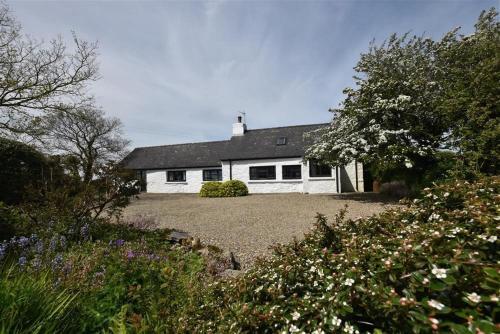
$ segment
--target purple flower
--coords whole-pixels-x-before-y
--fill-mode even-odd
[[[57,236],[53,236],[50,241],[49,244],[49,249],[52,253],[53,252],[56,250],[57,246],[57,238],[58,240]]]
[[[30,239],[23,236],[21,236],[20,238],[19,236],[18,242],[17,240],[19,246],[22,248],[26,248],[30,243]]]
[[[52,268],[54,271],[60,268],[62,268],[61,267],[63,263],[63,256],[61,254],[57,254],[52,261]]]
[[[67,240],[65,236],[61,236],[59,240],[60,244],[62,249],[65,250],[67,246]]]
[[[41,254],[42,253],[44,249],[44,245],[42,241],[40,239],[35,245],[35,252],[39,254]]]
[[[122,239],[117,239],[119,240],[115,240],[117,241],[115,242],[118,247],[123,246],[123,244],[126,242]]]
[[[21,267],[24,267],[26,265],[27,261],[26,257],[23,256],[19,258],[18,263]]]
[[[80,234],[83,239],[86,240],[89,238],[89,225],[90,224],[86,223],[81,227],[80,232]]]
[[[129,260],[135,257],[135,255],[133,251],[132,250],[128,250],[130,251],[127,251],[127,259],[129,259]]]
[[[0,260],[2,260],[5,256],[7,248],[7,244],[5,243],[0,243]]]

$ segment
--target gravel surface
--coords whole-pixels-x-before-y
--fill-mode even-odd
[[[187,232],[194,237],[199,237],[204,244],[212,244],[228,251],[232,251],[240,262],[243,268],[248,268],[257,257],[270,254],[269,246],[278,243],[285,243],[291,241],[294,237],[301,238],[305,232],[312,228],[317,212],[324,214],[328,217],[332,217],[347,204],[348,208],[348,217],[368,216],[381,211],[388,206],[394,206],[394,202],[385,201],[376,195],[367,194],[327,195],[279,194],[253,195],[235,198],[201,198],[193,194],[141,194],[125,211],[124,221],[132,222],[139,216],[146,216],[154,220],[159,227],[171,228]]]

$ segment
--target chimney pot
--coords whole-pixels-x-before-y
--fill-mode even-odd
[[[239,124],[240,123],[242,122],[242,116],[238,116],[237,119]]]

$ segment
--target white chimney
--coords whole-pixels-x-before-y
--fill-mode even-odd
[[[246,124],[242,122],[242,117],[238,115],[237,122],[232,124],[232,135],[235,136],[243,136],[247,129],[246,127]]]

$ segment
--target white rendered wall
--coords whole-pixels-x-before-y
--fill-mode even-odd
[[[309,161],[305,167],[305,173],[303,173],[303,178],[305,175],[304,184],[304,192],[313,194],[316,193],[338,193],[336,178],[336,167],[332,168],[331,177],[309,177]]]
[[[289,192],[318,193],[338,193],[336,178],[336,168],[332,168],[332,177],[309,177],[309,165],[303,163],[301,158],[288,158],[284,159],[267,159],[251,160],[225,161],[222,162],[222,173],[223,181],[230,180],[230,163],[232,166],[232,180],[240,180],[246,183],[250,193],[285,193]],[[147,170],[147,192],[152,193],[198,193],[203,183],[202,176],[203,169],[213,169],[218,167],[205,168],[170,169],[158,170]],[[276,180],[249,180],[249,169],[253,166],[276,166]],[[292,180],[282,180],[282,165],[297,165],[302,165],[302,179]],[[186,170],[186,182],[167,182],[167,170]],[[355,167],[353,162],[345,167],[345,174],[349,177],[349,181],[355,187]],[[358,192],[364,191],[363,180],[363,168],[361,163],[358,163]],[[339,167],[339,177],[341,175]]]
[[[202,176],[203,169],[215,169],[220,167],[205,168],[172,169],[158,170],[147,170],[147,193],[198,193],[200,190],[203,183]],[[186,182],[167,182],[167,170],[186,170]]]
[[[354,161],[345,166],[341,167],[341,176],[342,192],[364,192],[363,167],[362,163]]]
[[[299,192],[303,192],[303,184],[301,179],[289,180],[282,180],[282,165],[302,165],[302,178],[304,178],[304,167],[301,158],[287,158],[285,159],[268,159],[232,161],[232,180],[241,180],[247,184],[250,193],[276,193]],[[249,180],[250,167],[256,166],[276,166],[276,180]],[[223,164],[223,176],[224,180],[229,179],[229,162]]]
[[[241,180],[247,184],[250,193],[282,193],[293,192],[316,193],[337,193],[335,172],[335,168],[332,169],[332,177],[309,177],[309,169],[308,164],[304,164],[301,158],[288,158],[284,159],[265,159],[253,160],[223,161],[222,165],[223,171],[223,180],[230,180],[230,164],[232,167],[232,180]],[[254,166],[276,166],[276,180],[249,180],[249,169]],[[302,165],[301,175],[302,173],[302,179],[290,180],[282,180],[282,165]]]

